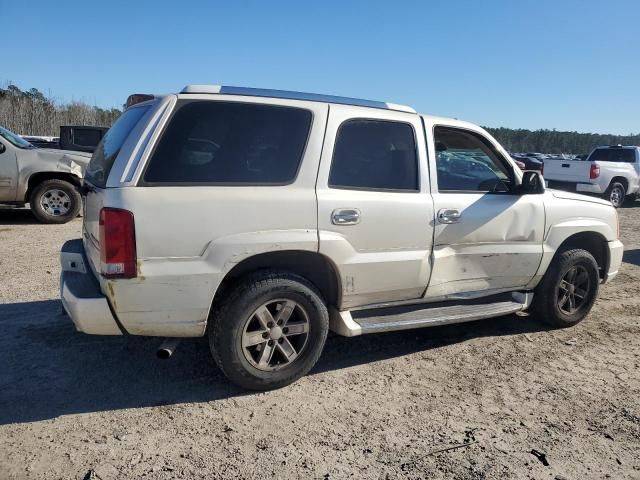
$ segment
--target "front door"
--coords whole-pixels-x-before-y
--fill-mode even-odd
[[[0,140],[0,202],[11,202],[16,201],[17,189],[17,179],[18,175],[17,166],[17,159],[13,146],[7,146],[7,140]]]
[[[317,183],[319,246],[320,251],[334,261],[341,277],[341,309],[366,305],[421,298],[428,282],[430,271],[430,258],[433,235],[433,205],[429,191],[425,141],[419,116],[412,114],[331,104]]]
[[[497,145],[481,132],[462,128],[436,125],[428,129],[436,168],[432,175],[432,193],[435,211],[435,225],[433,267],[430,283],[425,298],[449,298],[466,295],[483,294],[522,288],[534,277],[541,261],[545,219],[542,195],[520,195],[515,192],[516,171]]]

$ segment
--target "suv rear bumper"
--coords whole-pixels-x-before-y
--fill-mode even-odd
[[[81,239],[66,241],[62,248],[60,256],[61,265],[60,292],[62,302],[65,310],[72,320],[77,330],[88,334],[107,335],[123,335],[112,313],[107,300],[100,290],[99,284],[88,263]]]

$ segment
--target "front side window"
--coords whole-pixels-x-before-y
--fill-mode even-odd
[[[295,179],[304,151],[312,121],[311,111],[298,108],[246,103],[202,101],[187,101],[179,105],[153,154],[143,178],[146,184],[191,184],[260,185],[289,184]]]
[[[328,185],[335,188],[401,191],[415,191],[419,190],[417,157],[414,131],[412,126],[405,123],[367,119],[356,119],[347,121],[340,126],[336,139]]]
[[[488,141],[478,134],[462,129],[436,126],[434,130],[434,137],[436,152],[436,161],[438,188],[440,192],[452,191],[487,192],[509,192],[513,183],[512,174],[506,164]]]

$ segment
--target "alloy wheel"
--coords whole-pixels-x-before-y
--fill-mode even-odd
[[[572,315],[578,310],[587,302],[591,284],[590,278],[587,269],[580,265],[574,265],[567,271],[560,282],[558,290],[558,296],[557,300],[559,309],[565,314]]]
[[[43,193],[40,199],[40,205],[45,213],[51,216],[64,216],[70,211],[71,205],[71,199],[67,193],[60,189],[50,189]]]
[[[310,323],[308,314],[300,304],[290,299],[276,299],[261,305],[248,319],[242,332],[242,350],[246,360],[257,369],[265,371],[274,371],[289,365],[297,359],[305,348],[308,342]]]

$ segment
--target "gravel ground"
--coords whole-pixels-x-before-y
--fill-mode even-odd
[[[290,387],[267,393],[246,393],[229,384],[213,364],[204,339],[184,341],[172,359],[164,362],[154,359],[159,339],[89,336],[75,332],[58,303],[58,251],[64,240],[79,236],[81,220],[60,226],[39,226],[25,210],[0,211],[0,443],[0,479],[43,478],[279,478],[534,478],[539,479],[640,478],[640,239],[640,205],[620,210],[622,237],[627,249],[619,278],[601,289],[599,300],[586,321],[569,330],[550,330],[527,317],[510,316],[462,325],[346,339],[333,335],[313,372]]]

